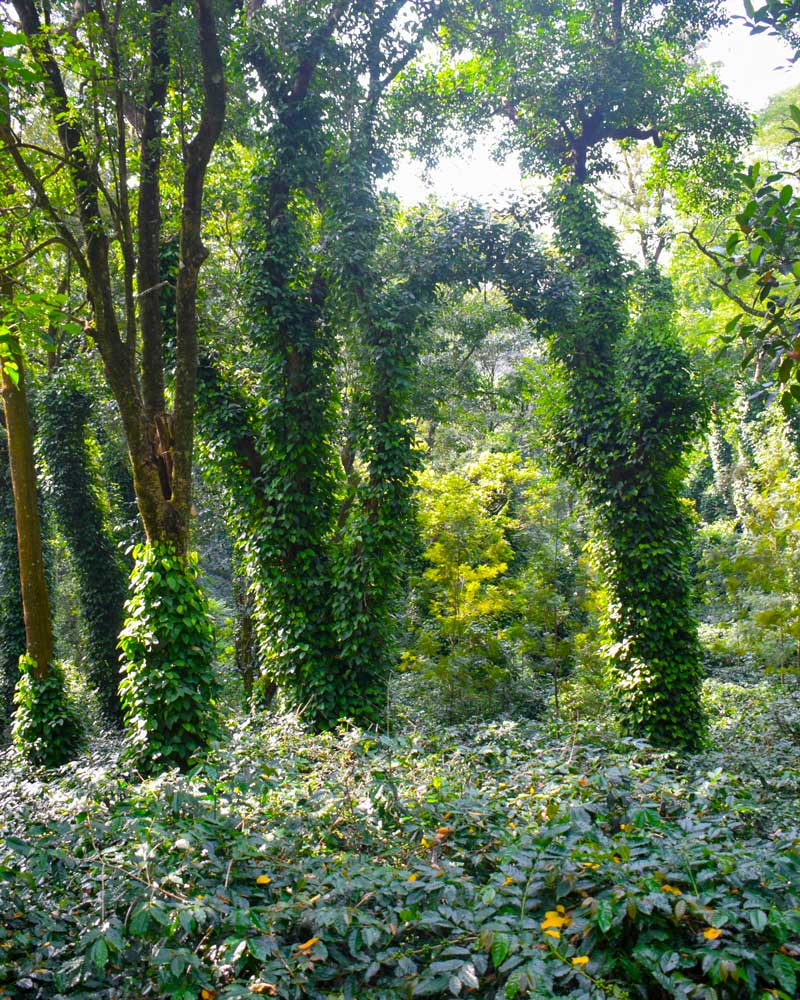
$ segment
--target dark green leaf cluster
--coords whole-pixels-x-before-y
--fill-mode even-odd
[[[35,675],[35,663],[26,654],[19,658],[19,676],[14,695],[15,710],[12,728],[14,743],[21,754],[36,767],[57,767],[74,757],[82,742],[82,729],[75,710],[69,703],[66,695],[63,671],[57,663],[51,663],[44,680]]]
[[[126,576],[107,523],[101,489],[88,447],[88,423],[92,405],[91,394],[67,372],[58,372],[49,379],[39,394],[38,436],[48,472],[43,482],[47,499],[51,505],[74,560],[81,614],[85,624],[88,674],[101,699],[104,712],[110,721],[121,722],[117,639],[122,625],[126,586]]]
[[[786,410],[790,412],[794,401],[800,399],[800,331],[800,246],[797,235],[800,224],[800,200],[795,191],[792,174],[780,171],[770,172],[757,162],[739,176],[745,204],[735,218],[736,224],[723,246],[712,248],[707,252],[718,260],[723,276],[723,287],[740,306],[741,312],[727,324],[726,333],[731,339],[736,331],[748,346],[743,364],[758,356],[775,375],[781,391],[781,400]],[[800,143],[800,108],[792,106],[791,143]]]
[[[138,545],[133,552],[135,563],[130,582],[130,595],[125,606],[126,618],[119,640],[122,663],[121,700],[132,753],[138,764],[146,771],[163,770],[170,767],[185,767],[199,748],[207,746],[218,734],[215,701],[216,685],[213,670],[214,642],[213,624],[204,594],[198,584],[197,556],[182,557],[167,543]]]

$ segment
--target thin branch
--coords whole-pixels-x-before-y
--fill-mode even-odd
[[[84,280],[91,288],[91,274],[88,263],[78,242],[73,235],[63,218],[49,199],[42,180],[27,162],[20,152],[11,129],[0,120],[0,138],[3,142],[3,147],[11,156],[18,171],[25,181],[33,194],[36,204],[48,215],[58,231],[62,241],[74,258]]]
[[[35,256],[41,251],[51,245],[58,245],[65,246],[64,241],[59,235],[48,239],[35,246],[21,257],[9,263],[4,265],[4,270],[11,270],[23,264]]]
[[[742,298],[731,291],[730,290],[728,281],[721,283],[709,278],[709,283],[720,291],[728,298],[741,308],[745,313],[756,318],[764,320],[771,318],[767,311],[758,310],[746,303]]]

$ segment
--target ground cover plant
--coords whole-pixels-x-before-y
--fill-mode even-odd
[[[5,998],[125,998],[157,996],[210,1000],[261,995],[289,998],[514,997],[795,998],[800,970],[800,835],[797,814],[800,713],[793,695],[768,686],[708,681],[704,698],[713,726],[707,753],[683,759],[592,724],[495,722],[479,728],[377,735],[357,728],[312,737],[293,717],[260,716],[234,726],[202,764],[145,781],[125,763],[114,743],[97,743],[79,760],[47,775],[30,771],[6,751],[0,784],[0,994]]]

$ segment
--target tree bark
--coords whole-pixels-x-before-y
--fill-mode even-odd
[[[106,378],[119,408],[132,465],[137,502],[148,541],[170,543],[183,555],[188,549],[194,412],[197,366],[197,325],[196,302],[199,269],[207,254],[200,237],[203,189],[209,160],[222,128],[225,112],[225,79],[211,0],[194,0],[193,5],[203,79],[203,102],[197,134],[183,146],[183,200],[181,208],[181,255],[177,285],[177,350],[173,414],[166,411],[164,399],[164,370],[159,261],[161,222],[160,170],[164,106],[171,63],[167,19],[172,0],[148,0],[150,62],[146,84],[147,102],[143,121],[138,224],[138,326],[142,336],[141,365],[137,364],[136,317],[130,314],[133,304],[126,299],[125,336],[116,312],[103,186],[97,165],[86,153],[91,146],[74,112],[61,67],[42,22],[36,0],[12,0],[44,80],[44,103],[57,129],[74,193],[83,246],[78,246],[62,214],[48,201],[44,186],[17,149],[10,121],[0,122],[0,133],[18,168],[56,224],[86,283],[94,317],[93,337],[103,361]],[[120,153],[120,176],[127,175],[124,148]],[[111,80],[121,94],[122,80]],[[123,219],[125,232],[130,231],[130,219]]]
[[[2,396],[7,436],[11,477],[16,517],[20,578],[27,651],[36,664],[33,673],[37,680],[45,680],[54,652],[49,596],[45,577],[41,529],[36,492],[36,476],[32,432],[28,409],[22,353],[18,348],[14,360],[18,367],[18,381],[15,385],[4,365],[2,371]],[[7,282],[2,292],[8,294]]]

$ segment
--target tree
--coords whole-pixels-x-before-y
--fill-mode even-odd
[[[28,408],[24,361],[19,339],[8,319],[12,285],[5,275],[0,281],[4,295],[2,351],[0,358],[0,378],[2,382],[2,399],[17,538],[20,595],[25,629],[25,655],[19,659],[19,675],[14,694],[15,710],[12,732],[19,749],[36,764],[55,766],[70,758],[80,741],[80,729],[75,716],[66,701],[63,673],[55,662],[49,594],[45,574],[41,527],[37,497],[33,437]]]
[[[446,97],[455,120],[467,121],[488,113],[509,123],[501,145],[518,151],[525,167],[559,173],[550,198],[557,244],[568,280],[560,319],[540,326],[549,333],[552,352],[563,368],[567,392],[556,435],[558,463],[586,493],[602,538],[605,574],[613,597],[608,624],[611,663],[626,728],[662,744],[696,748],[704,727],[699,702],[700,664],[690,578],[691,526],[680,500],[681,455],[704,410],[671,321],[671,299],[657,273],[645,271],[637,281],[619,252],[613,232],[604,224],[586,183],[614,168],[609,152],[614,142],[652,141],[667,175],[678,171],[698,185],[722,184],[721,164],[729,164],[743,120],[713,77],[690,66],[693,47],[720,18],[716,3],[662,3],[557,3],[542,9],[531,3],[504,2],[453,21],[450,38],[451,61],[444,71],[422,70],[422,82]],[[519,293],[520,283],[510,276],[509,285]]]
[[[110,722],[118,724],[123,720],[118,690],[120,681],[117,640],[122,627],[127,574],[108,528],[101,489],[88,447],[88,419],[94,398],[73,366],[72,372],[65,366],[52,372],[39,396],[38,436],[43,457],[47,465],[46,494],[73,559],[78,580],[78,598],[86,633],[88,674],[101,702],[103,713]]]
[[[171,0],[150,0],[147,7],[148,39],[140,47],[139,7],[119,6],[112,17],[103,5],[78,11],[20,0],[13,5],[18,19],[5,39],[17,48],[16,58],[3,57],[3,72],[12,102],[0,125],[3,155],[16,171],[18,184],[48,221],[49,241],[61,244],[74,262],[86,287],[91,312],[90,335],[102,359],[105,376],[119,408],[133,471],[134,488],[149,547],[139,552],[143,564],[169,564],[165,584],[182,574],[194,594],[197,576],[187,556],[191,499],[194,403],[197,363],[197,277],[207,253],[201,239],[201,216],[205,174],[225,116],[225,80],[215,20],[210,0],[195,0],[188,20]],[[196,616],[197,636],[181,628],[168,629],[160,646],[154,645],[155,624],[160,621],[159,586],[144,590],[153,603],[142,602],[135,591],[132,606],[142,616],[126,630],[139,636],[135,656],[128,666],[126,717],[144,758],[155,763],[146,746],[164,722],[157,707],[164,699],[164,660],[180,662],[193,647],[209,651],[204,615]],[[160,273],[163,213],[172,214],[171,234],[179,237],[180,260],[175,281],[175,358],[170,409],[167,404],[162,302],[167,302],[167,285]],[[198,704],[169,760],[180,763],[207,740],[209,707]],[[172,131],[180,190],[164,190],[162,164],[166,151],[165,116],[175,116],[180,126]],[[40,104],[47,118],[43,142],[28,141],[23,124],[29,104]],[[190,655],[183,666],[199,671],[198,686],[205,689],[210,664]],[[184,671],[187,687],[172,690],[178,700],[195,686]],[[199,64],[200,79],[186,73],[185,67]],[[138,196],[130,195],[138,175]]]
[[[3,734],[9,733],[13,709],[13,695],[19,674],[18,663],[25,650],[25,633],[20,588],[16,525],[5,428],[4,423],[0,431],[0,708],[3,713]]]
[[[248,316],[249,354],[232,365],[209,364],[205,374],[206,412],[214,456],[225,461],[225,479],[253,595],[267,688],[278,682],[291,706],[301,707],[315,724],[328,727],[343,717],[375,723],[384,710],[387,672],[392,660],[392,615],[411,518],[410,503],[415,456],[409,418],[409,390],[420,325],[435,288],[426,274],[418,281],[404,272],[393,281],[388,268],[392,209],[377,196],[376,181],[388,168],[383,96],[438,21],[440,5],[340,2],[323,5],[264,5],[253,11],[247,52],[265,97],[270,126],[252,174],[243,272]],[[340,395],[335,380],[340,370],[348,380]],[[240,384],[223,376],[235,366]]]

